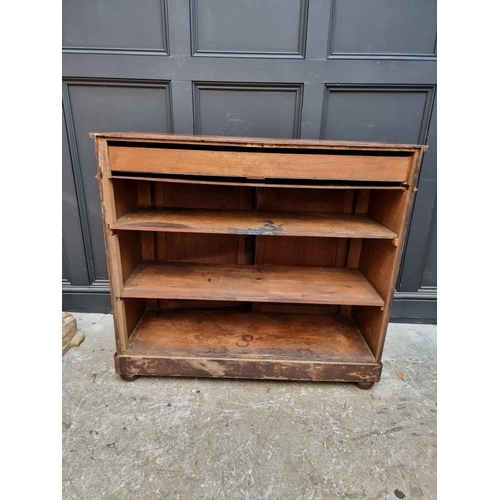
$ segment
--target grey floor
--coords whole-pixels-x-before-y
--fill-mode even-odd
[[[71,349],[63,358],[63,499],[194,499],[436,499],[436,326],[390,324],[384,355],[382,380],[370,391],[363,391],[350,384],[329,384],[191,379],[141,378],[131,383],[124,382],[115,374],[113,364],[114,338],[111,315],[74,314],[86,339],[80,347]]]

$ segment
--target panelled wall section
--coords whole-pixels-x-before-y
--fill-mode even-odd
[[[423,144],[430,145],[423,162],[407,246],[393,306],[393,321],[436,322],[436,0],[251,0],[108,0],[63,0],[63,309],[69,311],[110,312],[110,303],[94,151],[89,132],[124,131],[366,141]]]

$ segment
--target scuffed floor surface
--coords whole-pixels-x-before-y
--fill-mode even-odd
[[[368,392],[346,384],[151,378],[143,377],[132,383],[123,382],[113,371],[114,338],[111,315],[74,314],[86,339],[80,347],[71,349],[63,358],[63,499],[135,499],[222,499],[436,499],[436,326],[390,324],[384,355],[384,368],[381,382]]]

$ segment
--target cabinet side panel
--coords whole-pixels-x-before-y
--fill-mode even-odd
[[[146,299],[126,299],[116,298],[113,302],[115,325],[115,329],[117,333],[117,349],[118,353],[125,353],[128,347],[128,339],[129,339],[144,313],[146,309]]]
[[[115,215],[117,219],[121,217],[136,208],[138,205],[137,182],[132,180],[112,179],[112,187],[114,195]]]
[[[106,256],[112,307],[113,311],[116,344],[118,353],[124,352],[127,348],[128,340],[126,330],[126,323],[125,312],[121,304],[117,304],[117,272],[121,277],[120,266],[120,258],[118,245],[113,242],[111,232],[107,225],[116,221],[113,186],[109,178],[110,172],[107,140],[100,138],[95,138],[95,144],[96,158],[98,166],[98,175],[101,203],[103,230],[105,242]]]
[[[405,221],[404,218],[405,208],[408,204],[412,194],[409,189],[403,191],[389,190],[373,190],[369,204],[368,213],[371,217],[396,233],[399,237],[402,233]]]
[[[410,174],[410,183],[407,190],[400,192],[380,192],[372,193],[368,213],[377,220],[396,233],[398,237],[395,241],[383,240],[364,240],[359,265],[359,269],[386,303],[383,312],[376,308],[352,307],[352,316],[377,360],[381,359],[388,324],[390,316],[395,288],[407,235],[421,160],[422,151],[418,151],[413,155]]]
[[[381,353],[391,305],[397,271],[395,265],[399,249],[390,241],[386,240],[365,240],[362,247],[359,265],[359,269],[386,303],[383,311],[378,308],[372,308],[352,307],[352,316],[377,360]]]
[[[146,309],[146,299],[127,299],[122,301],[125,309],[126,327],[126,332],[127,338],[130,338],[135,328],[139,322]]]
[[[107,229],[107,224],[113,224],[117,219],[115,205],[115,196],[112,182],[110,179],[110,172],[108,148],[107,141],[101,138],[97,138],[95,142],[96,155],[98,166],[98,175],[102,209],[102,217],[104,226],[105,234]]]
[[[120,283],[120,288],[141,262],[142,251],[141,242],[141,233],[134,231],[122,231],[117,235],[112,236],[113,239],[117,237],[120,250],[121,272],[121,277],[122,283]]]
[[[385,334],[384,325],[386,317],[385,311],[383,311],[379,308],[371,307],[363,307],[353,306],[351,312],[352,317],[365,340],[376,359],[380,361]]]

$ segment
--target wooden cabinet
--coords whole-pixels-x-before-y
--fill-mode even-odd
[[[117,372],[126,380],[145,375],[355,382],[365,389],[380,379],[384,341],[415,192],[419,169],[425,146],[349,143],[318,141],[111,133],[90,134],[95,141],[117,346],[115,364]]]

